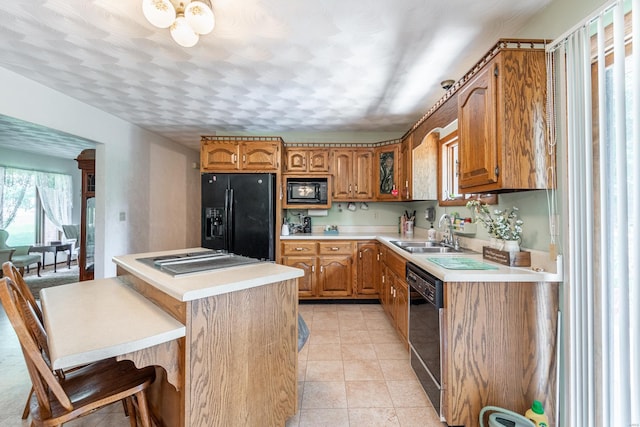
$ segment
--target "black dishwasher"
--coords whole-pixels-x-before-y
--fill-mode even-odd
[[[441,413],[442,386],[441,375],[441,324],[440,319],[443,307],[443,282],[413,263],[406,263],[406,280],[409,286],[409,340],[411,356],[411,365],[431,402],[441,419],[444,420]]]

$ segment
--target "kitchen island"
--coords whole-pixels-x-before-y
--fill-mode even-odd
[[[134,360],[137,366],[158,365],[154,360],[169,357],[177,361],[175,373],[157,367],[157,379],[148,394],[152,413],[161,426],[282,426],[297,411],[297,278],[303,275],[300,270],[276,264],[265,262],[174,277],[141,262],[141,258],[202,251],[202,247],[184,250],[149,253],[114,257],[119,279],[156,304],[185,326],[185,335],[169,353],[152,356],[136,353],[123,356]],[[167,381],[172,376],[177,379]]]

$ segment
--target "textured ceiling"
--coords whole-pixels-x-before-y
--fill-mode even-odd
[[[35,0],[4,2],[0,14],[0,67],[6,68],[116,116],[192,148],[198,148],[200,135],[223,135],[233,133],[280,135],[286,140],[331,139],[348,132],[404,134],[444,93],[438,82],[448,78],[459,79],[499,37],[512,37],[520,25],[552,0],[325,0],[321,1],[263,0],[212,0],[217,27],[193,48],[182,48],[172,41],[168,30],[154,28],[142,15],[140,0]],[[2,129],[16,124],[2,119],[0,123],[0,146],[6,141]]]

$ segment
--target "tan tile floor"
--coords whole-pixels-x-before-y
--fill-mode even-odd
[[[434,410],[420,386],[409,364],[407,352],[379,304],[300,304],[300,312],[310,328],[309,340],[299,355],[299,412],[286,423],[286,427],[326,426],[331,427],[350,426],[354,427],[399,426],[441,427]],[[20,419],[30,384],[18,342],[4,312],[0,306],[0,427],[27,427],[29,423]],[[124,416],[121,404],[114,404],[85,418],[64,425],[70,427],[128,427],[130,422]]]
[[[309,340],[299,355],[299,412],[287,422],[286,427],[313,427],[317,426],[336,427],[345,426],[358,427],[363,426],[443,427],[410,366],[408,353],[381,306],[376,304],[300,304],[299,310],[310,329]]]

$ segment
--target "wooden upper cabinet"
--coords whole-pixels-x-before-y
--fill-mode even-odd
[[[373,174],[373,152],[369,149],[362,149],[358,150],[348,149],[337,149],[332,151],[332,165],[331,172],[333,176],[333,184],[332,201],[338,201],[361,200],[373,200],[372,180]]]
[[[375,196],[376,200],[400,200],[400,171],[401,167],[400,158],[400,147],[398,143],[377,148],[375,151],[375,161],[377,168],[375,176],[376,176],[375,183],[376,181]]]
[[[275,138],[252,140],[235,140],[224,137],[219,140],[214,137],[203,137],[201,143],[201,172],[231,172],[235,171],[260,172],[278,172],[280,167],[280,156],[282,143],[279,138]]]
[[[241,168],[244,170],[267,171],[278,171],[280,166],[280,155],[281,143],[277,142],[255,141],[249,141],[241,144],[240,149],[242,164]]]
[[[290,148],[286,150],[286,156],[285,173],[329,173],[329,150],[320,148],[309,149],[295,147],[297,148]]]
[[[352,192],[353,160],[353,152],[350,150],[334,150],[332,154],[333,159],[332,166],[333,181],[332,185],[333,189],[332,196],[333,201],[344,200],[348,200],[352,198]]]
[[[353,176],[354,188],[353,188],[355,199],[362,200],[371,200],[374,194],[373,189],[373,182],[372,178],[373,174],[373,153],[368,148],[363,150],[358,150],[354,152],[354,171]]]
[[[402,140],[400,148],[400,157],[401,159],[400,164],[401,168],[400,173],[400,199],[404,201],[409,201],[413,200],[413,160],[412,156],[413,148],[413,135],[412,133]]]
[[[239,146],[238,142],[218,142],[206,141],[201,144],[201,168],[203,172],[231,171],[239,169]]]
[[[472,77],[458,92],[459,168],[459,185],[461,193],[482,193],[500,191],[543,189],[552,187],[551,175],[546,172],[551,163],[546,144],[546,74],[544,49],[522,48],[503,48]]]

